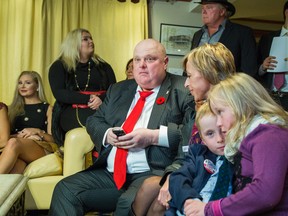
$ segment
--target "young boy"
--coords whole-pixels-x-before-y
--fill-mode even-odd
[[[165,213],[165,215],[176,215],[182,215],[184,214],[189,215],[190,204],[191,200],[198,199],[206,202],[224,197],[231,193],[232,186],[231,188],[232,171],[230,165],[224,157],[224,149],[225,145],[224,141],[224,137],[216,123],[216,116],[211,112],[207,102],[198,109],[196,117],[196,125],[199,131],[203,144],[194,144],[189,147],[189,153],[183,166],[178,170],[171,174],[169,182],[169,191],[173,199],[169,202],[170,208]],[[220,185],[217,181],[218,177],[221,178],[222,174],[219,175],[220,167],[224,168],[224,164],[227,169],[224,172],[225,180],[220,180],[223,184],[226,180],[226,185]],[[218,188],[220,193],[223,192],[218,197],[215,193],[214,188]]]

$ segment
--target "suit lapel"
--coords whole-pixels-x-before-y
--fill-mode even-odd
[[[194,48],[198,47],[199,44],[202,36],[203,34],[203,30],[201,29],[195,33],[195,37],[193,41],[192,42],[191,50]]]
[[[153,107],[151,115],[154,118],[150,118],[148,125],[148,128],[152,128],[154,129],[159,128],[159,123],[162,121],[160,121],[163,114],[166,106],[167,106],[167,101],[170,94],[171,82],[169,74],[167,73],[166,77],[162,84],[160,88],[154,104]],[[165,98],[165,100],[163,104],[157,104],[157,99],[159,99],[161,97]]]
[[[228,43],[224,41],[231,40],[231,36],[229,36],[230,32],[231,32],[231,28],[232,26],[230,21],[228,19],[226,22],[225,29],[222,34],[219,40],[219,42],[224,43],[222,44],[226,44]]]

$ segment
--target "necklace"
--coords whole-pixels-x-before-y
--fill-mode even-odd
[[[91,71],[90,64],[90,60],[88,63],[88,71],[87,82],[85,86],[84,90],[81,90],[78,83],[77,79],[77,75],[75,70],[74,73],[75,82],[76,86],[80,92],[82,91],[86,91],[87,87],[88,89],[90,79]]]

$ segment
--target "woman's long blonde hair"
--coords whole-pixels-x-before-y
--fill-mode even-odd
[[[214,104],[220,104],[231,108],[235,117],[235,121],[231,129],[229,130],[225,139],[226,144],[225,151],[225,156],[231,159],[238,151],[242,140],[249,129],[249,125],[254,117],[258,115],[265,119],[268,123],[277,125],[281,127],[288,128],[288,113],[279,105],[274,101],[262,85],[249,75],[242,73],[236,73],[236,74],[222,81],[218,84],[212,87],[208,95],[208,99],[209,105]]]
[[[90,33],[89,31],[85,29],[80,28],[72,31],[68,33],[66,37],[63,41],[61,45],[60,52],[58,59],[62,60],[68,72],[77,70],[76,69],[77,64],[80,60],[80,52],[82,40],[82,33],[85,32]],[[94,53],[91,57],[92,60],[97,64],[99,64],[99,61],[104,61],[99,56]]]
[[[38,89],[37,93],[39,98],[42,102],[46,102],[47,101],[43,86],[42,80],[40,76],[37,72],[33,71],[23,71],[18,77],[16,84],[16,86],[14,92],[14,96],[11,104],[10,104],[8,109],[9,119],[11,126],[13,129],[13,124],[16,117],[17,116],[22,115],[26,112],[24,112],[24,107],[25,103],[24,99],[20,94],[18,88],[18,84],[19,80],[23,75],[27,75],[31,76],[33,80],[37,85]]]

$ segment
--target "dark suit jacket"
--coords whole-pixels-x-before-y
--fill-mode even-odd
[[[248,27],[230,22],[231,21],[227,20],[224,31],[219,40],[219,42],[223,43],[232,53],[234,57],[235,64],[237,72],[244,72],[254,77],[256,76],[257,70],[257,59],[256,42],[252,30]],[[203,34],[203,30],[201,29],[195,33],[192,40],[192,49],[199,46],[200,41]]]
[[[180,168],[183,164],[185,160],[185,158],[188,154],[188,150],[187,152],[184,152],[184,148],[187,148],[189,145],[190,137],[191,139],[192,128],[194,124],[195,120],[196,113],[195,108],[195,103],[194,101],[190,103],[189,102],[190,109],[193,110],[190,114],[189,119],[188,117],[188,122],[186,122],[180,130],[181,135],[181,139],[178,148],[177,155],[175,159],[172,164],[167,167],[166,168],[160,182],[161,187],[165,182],[167,178],[167,176],[173,172],[174,171]]]
[[[281,30],[277,31],[275,31],[268,34],[262,36],[259,42],[258,47],[257,59],[258,61],[258,69],[263,62],[269,55],[270,54],[270,50],[272,43],[274,37],[276,37],[280,36],[281,32]],[[259,76],[259,80],[266,89],[270,91],[273,83],[273,73],[266,73],[262,76]]]
[[[180,130],[180,126],[188,120],[191,111],[188,105],[193,99],[188,90],[184,88],[185,77],[174,75],[167,73],[166,77],[162,84],[158,93],[157,98],[161,97],[165,97],[165,103],[159,105],[155,102],[147,128],[152,129],[159,129],[160,125],[168,126],[168,138],[170,147],[168,148],[157,146],[150,146],[145,149],[148,163],[153,173],[161,176],[165,167],[172,163],[177,153],[177,150],[181,136]],[[137,83],[133,80],[126,80],[121,82],[111,85],[107,92],[106,97],[103,103],[93,116],[91,116],[87,119],[86,128],[99,153],[99,157],[93,166],[94,167],[106,167],[107,163],[107,157],[112,148],[112,146],[105,148],[102,144],[104,134],[109,127],[121,126],[125,119],[136,91]]]

